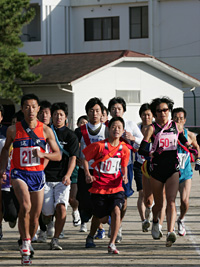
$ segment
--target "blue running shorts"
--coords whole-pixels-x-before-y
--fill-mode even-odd
[[[17,179],[21,180],[27,184],[29,192],[33,192],[42,190],[45,184],[45,176],[44,171],[27,171],[16,169],[12,169],[11,172],[11,179]]]

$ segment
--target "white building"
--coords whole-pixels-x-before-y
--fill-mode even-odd
[[[127,106],[127,111],[125,114],[125,118],[138,122],[140,121],[139,114],[139,109],[142,103],[148,102],[157,97],[163,96],[167,96],[173,99],[176,107],[183,105],[183,93],[182,89],[191,87],[200,86],[200,81],[151,56],[135,52],[122,50],[122,51],[101,52],[54,55],[48,55],[40,56],[42,60],[40,65],[34,66],[31,70],[36,73],[41,73],[42,77],[40,81],[36,82],[32,85],[26,84],[22,84],[24,93],[35,93],[42,100],[48,99],[51,102],[61,102],[65,101],[68,105],[69,109],[69,114],[68,118],[70,127],[75,128],[75,124],[78,117],[85,114],[85,105],[88,100],[93,97],[98,97],[102,99],[103,103],[107,106],[110,99],[116,96],[121,96],[126,100]]]
[[[199,26],[200,10],[200,0],[133,0],[131,1],[123,0],[31,0],[32,5],[36,10],[36,18],[27,26],[23,30],[22,40],[24,41],[24,46],[22,50],[30,55],[41,55],[107,51],[122,50],[126,49],[152,55],[175,67],[176,67],[196,78],[200,79],[200,34]],[[188,87],[185,91],[185,107],[188,112],[188,124],[195,124],[194,117],[196,114],[196,124],[200,126],[200,117],[194,107],[196,102],[196,109],[199,110],[200,106],[199,100],[200,94],[199,87],[192,93]]]

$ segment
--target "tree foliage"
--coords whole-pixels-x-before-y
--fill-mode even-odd
[[[19,103],[22,90],[17,81],[21,80],[27,82],[33,82],[40,79],[40,75],[36,75],[29,70],[30,67],[39,63],[41,60],[36,60],[30,57],[26,54],[18,51],[19,48],[23,46],[23,44],[20,38],[22,31],[22,27],[30,22],[33,18],[35,14],[34,8],[31,10],[29,0],[0,0],[0,97],[3,98],[10,99],[15,102]]]

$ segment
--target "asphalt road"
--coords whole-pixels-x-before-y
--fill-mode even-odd
[[[85,239],[88,234],[79,232],[79,228],[73,227],[71,212],[71,208],[68,209],[68,215],[64,230],[66,236],[59,241],[64,250],[58,251],[49,250],[49,246],[50,238],[46,244],[33,243],[35,251],[32,266],[78,266],[82,267],[99,266],[105,267],[110,266],[129,266],[150,267],[157,266],[161,267],[168,266],[180,267],[191,266],[200,266],[200,176],[196,171],[193,178],[189,210],[186,216],[187,235],[184,237],[178,237],[176,242],[171,248],[166,248],[165,243],[166,233],[166,221],[163,226],[163,231],[164,235],[162,239],[158,240],[153,240],[150,233],[143,233],[141,229],[141,222],[136,208],[137,192],[128,201],[128,208],[126,216],[123,222],[123,241],[116,246],[120,250],[120,255],[111,255],[107,253],[108,237],[102,240],[96,240],[96,248],[92,249],[85,249]],[[21,266],[21,260],[17,242],[18,236],[17,226],[13,229],[9,228],[8,223],[3,222],[3,232],[4,236],[0,243],[0,266]],[[177,197],[177,211],[179,211],[179,197]],[[106,233],[108,232],[108,225],[105,225]]]

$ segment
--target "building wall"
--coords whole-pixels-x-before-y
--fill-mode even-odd
[[[96,6],[96,5],[87,6],[73,7],[71,13],[71,33],[70,37],[71,41],[71,53],[82,52],[110,51],[113,50],[122,50],[126,49],[136,51],[143,53],[149,52],[149,38],[141,39],[129,39],[129,7],[133,6],[137,6],[146,5],[143,3],[141,4],[135,3],[124,4],[114,5],[100,5]],[[120,30],[120,36],[119,40],[87,41],[84,40],[84,18],[112,17],[116,17],[114,16],[119,16]]]
[[[155,13],[154,20],[155,25],[157,25],[153,33],[154,37],[154,56],[159,58],[188,73],[195,77],[200,78],[199,68],[200,66],[200,31],[198,27],[200,14],[200,1],[196,0],[185,1],[177,1],[163,1],[159,2],[155,1],[155,10],[157,10],[157,13]]]
[[[70,93],[62,90],[54,86],[34,86],[22,88],[25,94],[34,92],[39,98],[41,100],[47,100],[52,103],[59,102],[64,102],[68,104],[69,112],[68,118],[69,122],[69,127],[73,129],[76,128],[76,122],[79,116],[85,115],[85,105],[90,98],[95,97],[101,98],[105,106],[107,106],[110,99],[116,96],[116,90],[141,90],[141,98],[140,103],[135,103],[127,104],[127,111],[124,115],[124,118],[140,123],[139,112],[140,105],[146,102],[150,102],[155,97],[167,96],[173,99],[175,103],[174,107],[183,106],[183,95],[181,82],[144,63],[132,62],[122,62],[122,63],[87,76],[88,77],[83,78],[76,82],[72,83],[72,89],[74,93]]]
[[[198,79],[200,79],[200,29],[196,26],[199,25],[200,11],[200,1],[196,0],[185,0],[181,1],[176,0],[172,1],[154,1],[154,24],[155,26],[153,34],[154,49],[153,54],[165,62],[185,72]],[[190,88],[184,89],[184,106],[187,111],[187,125],[195,125],[194,115],[195,111],[196,113],[196,125],[200,125],[200,115],[198,111],[200,106],[200,88],[195,88],[195,95],[190,92]],[[194,105],[195,97],[196,95],[196,111],[194,109]]]
[[[150,102],[153,98],[163,96],[167,96],[173,99],[175,103],[175,107],[182,106],[183,104],[183,93],[181,89],[181,82],[178,81],[143,63],[129,63],[125,62],[113,67],[104,70],[86,78],[77,83],[73,85],[73,89],[75,93],[75,112],[74,114],[76,119],[81,115],[85,114],[85,105],[88,100],[93,97],[98,97],[102,99],[103,103],[107,106],[110,99],[116,96],[116,90],[141,90],[141,103],[127,105],[127,112],[123,115],[127,119],[132,120],[138,123],[140,121],[139,114],[139,109],[141,105],[146,102]]]
[[[21,50],[30,55],[70,53],[83,52],[108,51],[126,49],[138,52],[150,54],[195,77],[200,79],[200,32],[199,28],[200,4],[199,0],[140,0],[125,1],[119,0],[102,0],[98,1],[88,0],[31,0],[31,3],[39,3],[41,6],[42,21],[41,26],[41,42],[24,42],[24,46]],[[109,17],[112,16],[120,16],[120,40],[84,42],[84,18],[101,17]],[[147,5],[149,6],[149,38],[141,39],[129,39],[129,7]],[[185,106],[189,110],[189,114],[194,113],[191,109],[190,100],[193,96],[188,88],[185,92]],[[194,124],[193,116],[189,117],[188,124]],[[200,97],[200,88],[196,88],[195,94]],[[200,125],[200,116],[197,111],[197,124]],[[200,106],[200,99],[198,96],[197,101],[197,106]]]
[[[47,100],[52,104],[56,102],[65,102],[68,106],[68,115],[69,127],[72,128],[73,126],[73,94],[61,90],[54,86],[49,87],[47,86],[36,86],[32,87],[27,87],[23,88],[24,95],[25,94],[33,93],[38,96],[40,101],[45,100]]]
[[[197,75],[197,67],[199,67],[200,48],[199,29],[196,25],[198,25],[200,13],[200,4],[199,0],[177,0],[169,1],[165,0],[143,1],[122,1],[117,0],[107,1],[89,1],[85,0],[79,1],[55,0],[31,0],[31,4],[39,3],[41,10],[41,42],[24,42],[24,46],[21,50],[31,55],[42,54],[48,54],[84,52],[106,51],[128,49],[138,52],[149,53],[182,69],[186,72],[192,74]],[[94,41],[84,42],[84,18],[109,17],[112,16],[120,16],[120,39],[108,41]],[[138,6],[144,6],[149,5],[149,38],[133,39],[129,39],[129,7]]]
[[[147,5],[148,1],[122,1],[116,5],[116,1],[103,1],[103,4],[92,1],[75,1],[75,4],[66,0],[60,1],[59,0],[53,1],[31,0],[30,3],[39,3],[41,7],[41,41],[35,42],[36,41],[24,42],[24,47],[19,50],[31,55],[56,54],[68,53],[87,52],[119,50],[128,49],[145,53],[150,52],[149,47],[149,38],[141,39],[129,39],[129,7],[136,6]],[[120,40],[85,42],[84,39],[84,18],[103,17],[111,17],[114,16],[120,16]]]
[[[36,41],[24,42],[24,47],[19,50],[28,53],[26,54],[33,55],[57,54],[68,53],[68,44],[69,40],[68,36],[68,31],[69,23],[68,25],[69,0],[49,0],[51,1],[43,0],[31,0],[30,3],[33,4],[37,3],[40,5],[41,21],[41,41]]]

